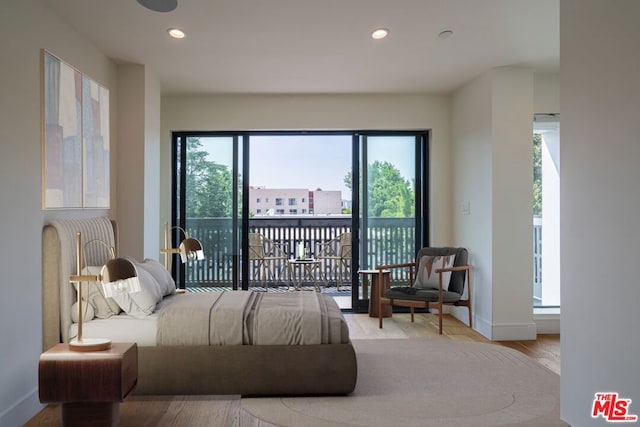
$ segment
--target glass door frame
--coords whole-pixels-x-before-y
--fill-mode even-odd
[[[415,182],[414,217],[415,231],[414,229],[415,254],[421,247],[428,246],[429,242],[429,153],[430,131],[356,131],[353,135],[352,171],[353,176],[352,231],[352,250],[353,254],[352,265],[352,311],[357,312],[369,312],[369,299],[360,299],[358,290],[360,278],[358,272],[360,268],[360,229],[367,229],[368,215],[366,209],[361,214],[360,209],[361,203],[360,196],[367,193],[367,170],[362,170],[361,165],[368,165],[368,146],[367,141],[369,137],[392,137],[396,136],[403,137],[411,136],[415,137],[415,159],[414,178]],[[360,182],[364,183],[364,188],[360,189]],[[367,266],[368,269],[374,269],[376,266]]]
[[[248,240],[241,237],[248,235],[249,224],[250,152],[250,136],[269,135],[352,135],[352,211],[351,215],[352,243],[351,278],[352,310],[356,312],[368,312],[368,299],[358,299],[360,253],[360,176],[362,172],[360,168],[363,149],[360,143],[362,137],[365,149],[367,137],[391,136],[412,136],[416,137],[415,153],[415,251],[429,243],[429,155],[430,131],[393,131],[359,130],[341,131],[333,130],[319,131],[188,131],[172,132],[171,225],[185,228],[186,219],[182,213],[186,212],[186,189],[184,185],[178,185],[177,176],[182,184],[186,181],[186,169],[177,163],[179,158],[183,164],[186,160],[186,138],[191,137],[233,137],[233,212],[232,216],[233,238],[233,258],[232,265],[233,289],[248,290],[249,280],[249,263],[239,261],[248,259],[249,247]],[[185,281],[185,271],[174,262],[172,266],[172,275],[183,289]],[[239,218],[238,200],[240,185],[242,193],[242,217]],[[178,153],[178,140],[182,142]],[[238,178],[241,172],[243,181]],[[173,235],[176,240],[181,236]]]

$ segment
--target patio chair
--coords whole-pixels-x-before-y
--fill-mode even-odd
[[[252,274],[254,282],[258,276],[263,287],[268,291],[269,281],[275,284],[278,279],[282,279],[282,274],[286,272],[288,268],[287,260],[288,258],[283,246],[259,233],[249,233],[249,260],[253,274]]]
[[[315,257],[322,262],[322,272],[329,275],[323,278],[328,282],[335,277],[336,281],[336,287],[339,292],[340,285],[345,282],[345,276],[350,278],[351,254],[352,256],[351,245],[351,232],[344,232],[333,239],[325,243],[320,243]]]
[[[469,321],[469,327],[472,327],[471,286],[471,267],[468,263],[468,251],[464,248],[456,248],[446,247],[438,248],[429,247],[420,249],[414,261],[402,264],[382,265],[376,266],[377,270],[388,270],[407,269],[408,283],[387,289],[379,285],[380,294],[378,311],[379,327],[383,327],[382,305],[409,307],[411,315],[411,322],[414,322],[414,308],[432,308],[438,310],[439,324],[439,334],[442,334],[442,329],[443,304],[468,307]],[[382,278],[382,273],[377,276]]]

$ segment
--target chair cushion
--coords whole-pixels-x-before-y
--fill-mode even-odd
[[[406,287],[394,287],[384,292],[384,297],[394,300],[406,300],[430,302],[434,302],[438,301],[438,290],[430,289],[417,289],[413,287],[404,286]],[[461,300],[461,295],[455,292],[445,291],[443,289],[443,303],[452,303]]]
[[[447,255],[425,255],[420,258],[414,284],[414,288],[421,289],[438,289],[439,283],[439,275],[435,270],[442,268],[450,268],[454,265],[455,255],[451,254]],[[451,272],[442,272],[442,280],[443,290],[448,290],[451,276]]]
[[[456,267],[468,264],[468,251],[462,247],[425,247],[420,249],[415,259],[418,260],[423,256],[448,255],[454,254],[455,256],[454,267]],[[452,273],[449,283],[448,290],[454,292],[464,295],[466,287],[465,284],[465,279],[466,271],[456,271]]]

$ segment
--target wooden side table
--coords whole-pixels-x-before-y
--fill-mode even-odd
[[[380,270],[371,270],[359,270],[358,272],[363,278],[363,292],[366,292],[366,284],[369,275],[370,277],[371,290],[369,298],[369,316],[377,318],[378,316],[380,292],[380,279],[385,290],[390,288],[390,270],[382,270],[382,277],[380,277]],[[392,313],[392,306],[387,305],[382,308],[382,317],[391,317]]]
[[[138,369],[137,343],[113,343],[109,350],[89,352],[70,351],[68,344],[58,344],[41,355],[38,368],[39,376],[39,397],[41,403],[62,402],[62,426],[117,426],[119,422],[119,405],[136,385]]]

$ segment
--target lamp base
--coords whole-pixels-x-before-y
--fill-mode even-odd
[[[73,340],[69,342],[69,349],[73,351],[85,352],[100,351],[107,350],[111,348],[111,340],[107,339],[95,338],[87,338],[79,341],[77,340]]]

